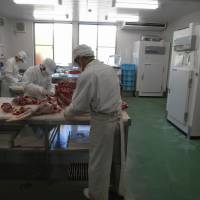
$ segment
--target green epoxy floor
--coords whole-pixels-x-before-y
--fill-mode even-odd
[[[165,114],[165,109],[166,99],[162,98],[142,98],[126,97],[125,99],[129,105],[128,112],[132,120],[132,125],[129,130],[128,156],[127,159],[127,193],[126,200],[200,200],[200,147],[200,140],[189,140],[179,131],[166,121]],[[35,181],[24,188],[20,186],[27,181],[6,181],[0,180],[0,198],[3,199],[47,199],[49,200],[62,198],[72,200],[85,200],[82,194],[83,185],[78,183],[74,183],[58,182],[48,183],[44,181]]]
[[[178,130],[167,121],[165,115],[166,100],[163,98],[142,98],[144,97],[136,98],[130,97],[125,100],[128,102],[129,106],[128,112],[132,119],[133,123],[129,131],[129,136],[127,168],[128,181],[127,185],[127,200],[200,200],[200,195],[199,183],[200,179],[200,140],[189,140]]]

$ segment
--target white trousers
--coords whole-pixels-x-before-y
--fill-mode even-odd
[[[114,140],[114,135],[117,129],[119,130],[119,119],[118,115],[110,115],[92,114],[91,121],[90,141],[89,158],[89,191],[90,199],[93,200],[108,200],[109,188],[110,180],[110,176],[112,160]]]

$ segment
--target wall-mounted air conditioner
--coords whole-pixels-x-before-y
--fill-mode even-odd
[[[122,30],[142,30],[146,31],[144,30],[153,31],[162,31],[166,29],[166,24],[156,23],[146,23],[130,22],[123,22],[122,26],[121,27]]]

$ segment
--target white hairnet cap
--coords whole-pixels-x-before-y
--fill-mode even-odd
[[[52,59],[48,58],[47,58],[43,61],[42,65],[44,65],[48,74],[53,74],[56,68],[56,64]]]
[[[80,56],[94,56],[94,53],[92,49],[90,49],[92,48],[84,44],[78,46],[73,50],[73,54],[74,58],[75,59]]]
[[[20,59],[24,61],[25,60],[27,59],[27,53],[26,52],[21,50],[21,51],[18,52],[16,56]]]

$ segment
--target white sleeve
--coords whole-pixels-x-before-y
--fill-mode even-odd
[[[55,88],[53,84],[52,83],[52,77],[50,77],[52,76],[48,77],[47,90],[48,94],[50,95],[55,94]]]
[[[19,79],[14,77],[13,77],[12,73],[6,72],[5,71],[5,76],[8,81],[13,84],[19,82]]]
[[[94,95],[95,90],[94,85],[95,87],[94,80],[95,82],[94,77],[88,76],[87,74],[83,74],[79,77],[76,88],[73,95],[71,104],[66,108],[64,114],[65,116],[74,115],[80,113],[89,112],[90,110],[90,105]]]
[[[43,87],[40,86],[36,84],[34,84],[34,75],[33,71],[29,70],[27,70],[24,74],[22,81],[24,86],[24,92],[29,95],[32,96],[37,97],[38,95],[42,95]]]

